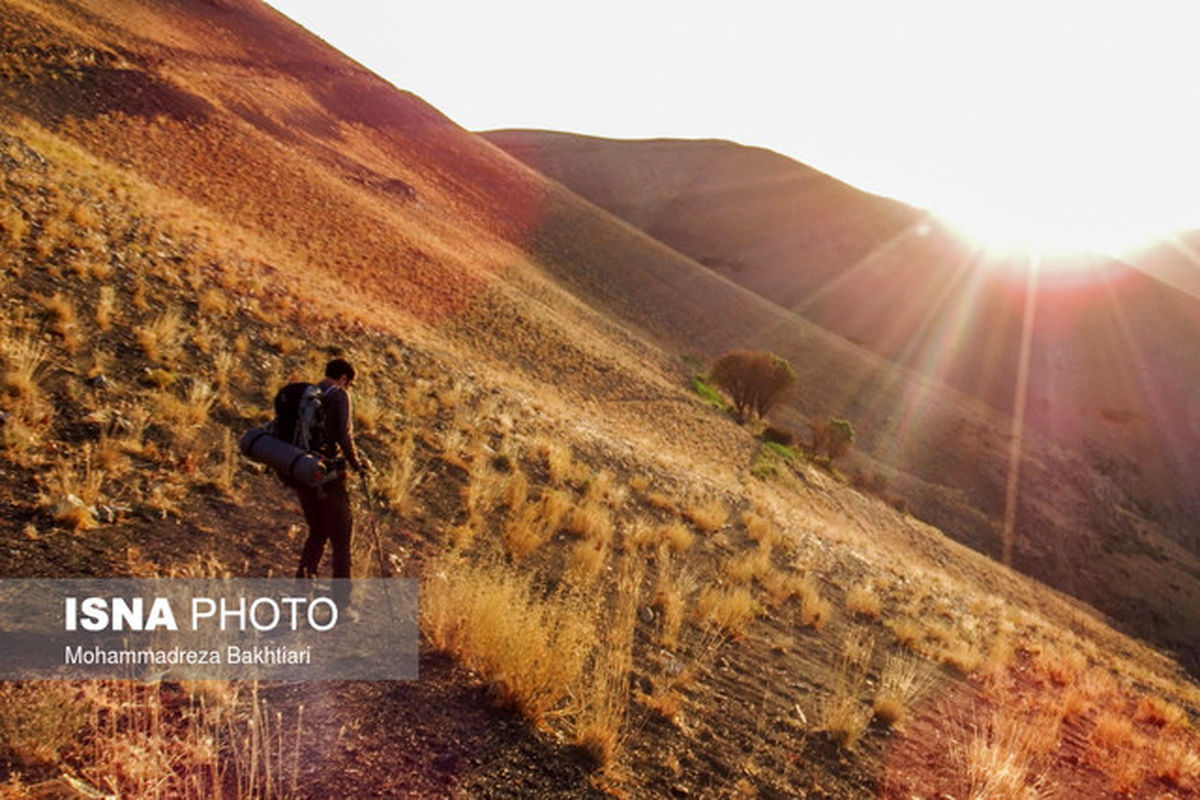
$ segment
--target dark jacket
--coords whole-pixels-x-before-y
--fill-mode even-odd
[[[330,458],[336,458],[340,453],[351,467],[361,471],[362,464],[353,439],[351,403],[348,393],[329,378],[325,378],[318,385],[322,390],[322,405],[325,417],[325,439],[326,445],[324,455]]]

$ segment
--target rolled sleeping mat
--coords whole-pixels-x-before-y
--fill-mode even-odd
[[[303,485],[315,488],[338,476],[322,456],[304,450],[271,434],[264,429],[258,428],[250,431],[241,438],[239,446],[243,455],[255,462],[264,464],[274,469],[282,476]]]

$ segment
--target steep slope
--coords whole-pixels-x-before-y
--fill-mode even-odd
[[[1183,231],[1159,241],[1152,242],[1123,254],[1124,259],[1146,273],[1167,284],[1196,297],[1200,297],[1200,231]]]
[[[942,713],[948,705],[999,721],[1059,707],[1069,686],[1090,704],[1067,719],[1039,765],[1083,794],[1116,778],[1091,729],[1124,721],[1132,785],[1150,792],[1200,784],[1185,759],[1174,775],[1154,770],[1161,745],[1191,752],[1200,696],[1172,660],[1114,631],[1089,610],[972,552],[810,464],[783,465],[771,483],[750,476],[761,443],[690,393],[680,353],[707,358],[734,344],[780,349],[823,391],[790,414],[852,410],[873,450],[891,448],[918,496],[988,542],[992,524],[936,478],[1003,464],[1005,415],[802,321],[571,194],[363,70],[259,3],[21,2],[0,7],[4,263],[4,529],[12,534],[0,558],[3,575],[290,573],[300,517],[283,491],[233,456],[232,437],[261,417],[275,387],[342,352],[364,367],[355,402],[364,447],[377,459],[387,512],[377,506],[385,564],[426,578],[427,599],[466,586],[444,609],[456,636],[427,622],[427,643],[462,659],[462,671],[426,652],[420,684],[271,687],[272,709],[296,740],[291,777],[302,797],[352,790],[359,796],[592,796],[595,780],[632,795],[903,796],[928,785],[958,794],[967,766],[947,758],[932,776],[920,740],[978,741],[969,721]],[[254,724],[228,720],[190,740],[185,759],[129,758],[192,723],[204,688],[163,685],[138,690],[139,702],[102,702],[74,687],[2,686],[10,709],[84,708],[81,728],[22,726],[4,718],[0,779],[54,778],[61,769],[127,795],[213,796],[212,774],[238,778],[240,734]],[[582,642],[580,672],[550,685],[540,716],[514,687],[543,635],[569,626]],[[498,665],[460,649],[473,620],[457,617],[487,585],[512,588],[484,631],[495,641],[508,620],[534,614]],[[929,676],[924,693],[905,697],[913,736],[871,721],[870,696],[896,661]],[[1040,479],[1026,495],[1070,531],[1095,484],[1084,470],[1079,488]],[[1165,568],[1155,611],[1184,601],[1192,587],[1183,562]],[[1034,440],[1025,459],[1053,471],[1066,457]],[[1162,639],[1186,638],[1194,621],[1181,614],[1163,622]],[[481,707],[498,697],[525,711],[539,726]],[[161,726],[157,740],[128,717],[140,702]],[[578,654],[551,648],[542,665]]]
[[[1144,531],[1158,544],[1200,552],[1192,520],[1198,507],[1196,403],[1200,393],[1200,370],[1185,344],[1200,335],[1200,303],[1122,264],[1087,254],[1044,256],[1032,284],[1029,257],[982,251],[915,210],[853,189],[779,155],[726,142],[614,141],[537,131],[500,131],[484,134],[502,148],[719,273],[815,323],[935,381],[955,387],[1006,415],[1021,401],[1026,448],[1035,436],[1059,454],[1051,458],[1029,455],[1034,465],[1024,476],[1051,476],[1060,501],[1038,499],[1040,479],[1022,482],[1016,534],[1038,552],[1023,563],[1037,575],[1112,609],[1106,581],[1085,579],[1071,563],[1095,563],[1094,547],[1120,551],[1140,547]],[[896,439],[867,438],[874,458],[911,476],[968,496],[969,516],[951,509],[960,502],[907,486],[921,514],[989,553],[1000,548],[979,531],[1004,519],[1008,472],[1000,466],[1013,423],[996,419],[978,427],[931,421],[923,436],[943,438],[946,449],[975,448],[952,431],[974,430],[995,437],[986,459],[944,453],[935,461],[926,447],[920,455],[898,453]],[[859,422],[863,398],[825,398],[827,383],[807,387],[804,402],[824,413],[846,413]],[[1114,516],[1087,499],[1116,491],[1123,512]],[[1047,510],[1055,505],[1078,507],[1064,515]]]

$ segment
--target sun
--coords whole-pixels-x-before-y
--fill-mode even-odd
[[[1162,239],[1183,225],[1152,203],[1125,202],[1118,205],[1092,193],[1093,184],[1085,182],[1068,190],[1040,187],[1032,180],[1027,190],[1010,193],[995,191],[990,195],[970,198],[952,210],[931,212],[934,218],[983,249],[998,254],[1033,253],[1048,257],[1090,254],[1116,258],[1150,242]],[[1132,195],[1114,187],[1109,190],[1118,193],[1127,201]]]

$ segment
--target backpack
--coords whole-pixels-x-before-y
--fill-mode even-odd
[[[275,418],[269,426],[269,431],[276,437],[292,444],[306,452],[324,453],[330,443],[326,441],[326,419],[323,404],[324,392],[318,385],[302,382],[287,384],[278,391],[274,399]]]
[[[338,477],[344,469],[339,459],[326,458],[331,442],[327,441],[326,418],[323,401],[327,391],[315,385],[301,382],[287,385],[280,390],[274,399],[275,419],[264,428],[251,429],[240,440],[241,453],[251,460],[272,467],[285,484],[294,487],[305,486],[315,488]]]

